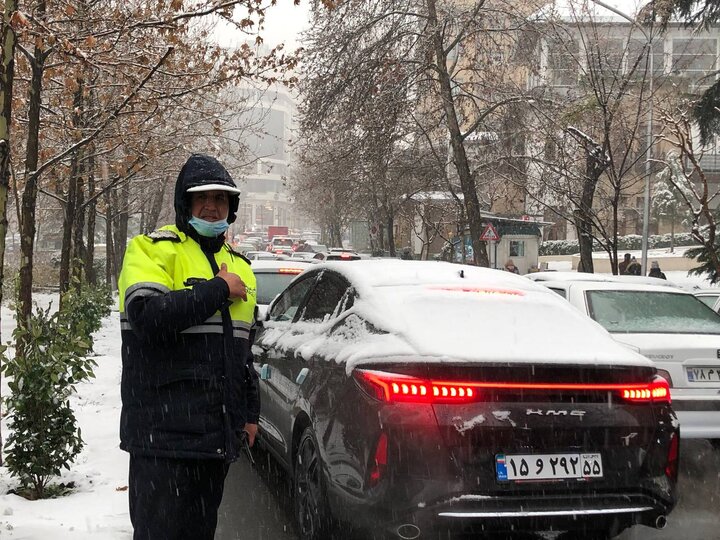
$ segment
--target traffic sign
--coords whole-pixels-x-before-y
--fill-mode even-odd
[[[480,237],[481,240],[486,241],[497,241],[501,238],[492,223],[488,223]]]

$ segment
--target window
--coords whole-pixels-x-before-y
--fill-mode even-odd
[[[579,47],[576,41],[568,41],[559,40],[550,40],[548,44],[548,65],[550,84],[553,86],[573,86],[577,84],[578,72],[577,56],[579,51]]]
[[[709,295],[705,296],[700,296],[698,297],[702,302],[708,306],[708,307],[713,308],[718,297],[716,296],[712,296]]]
[[[697,80],[703,77],[709,72],[715,69],[717,54],[717,39],[703,38],[681,39],[680,38],[672,40],[672,73],[686,77],[690,77]]]
[[[551,286],[550,290],[555,293],[564,298],[566,298],[566,292],[564,289],[556,288],[552,288]]]
[[[516,241],[511,240],[509,244],[509,257],[525,257],[525,241],[520,240]]]
[[[297,275],[292,273],[266,272],[255,271],[257,286],[257,304],[266,305],[270,304],[275,297],[287,288],[287,287]]]
[[[692,295],[650,291],[616,290],[594,290],[586,292],[590,316],[610,332],[621,333],[720,334],[720,316]]]
[[[596,77],[601,76],[605,78],[605,84],[609,86],[615,78],[619,78],[623,70],[623,60],[624,44],[622,39],[615,38],[599,39],[597,44],[588,50],[588,62]]]
[[[288,289],[284,293],[273,306],[270,312],[270,320],[277,321],[289,321],[293,320],[300,306],[315,282],[316,275],[312,275],[295,283]]]
[[[332,316],[345,297],[349,286],[347,282],[338,276],[329,273],[325,273],[321,280],[315,288],[304,309],[301,319],[305,321],[322,321],[328,317]],[[344,303],[340,307],[340,311],[348,308],[350,304]]]
[[[626,72],[630,72],[631,69],[635,68],[633,75],[633,79],[641,79],[645,76],[646,66],[645,54],[646,52],[646,41],[634,39],[629,42],[626,60]],[[653,68],[652,72],[654,76],[661,76],[664,72],[664,42],[659,38],[653,41],[652,46],[653,56],[652,54]]]

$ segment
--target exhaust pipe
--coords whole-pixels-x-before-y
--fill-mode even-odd
[[[667,519],[665,515],[660,515],[656,517],[654,524],[655,528],[659,529],[663,529],[666,527],[667,523]]]
[[[421,531],[416,525],[412,524],[403,524],[397,528],[396,532],[399,537],[403,540],[415,540],[420,537]]]

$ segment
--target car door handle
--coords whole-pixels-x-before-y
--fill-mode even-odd
[[[263,364],[260,371],[260,379],[263,380],[269,380],[271,377],[271,366],[268,364]]]
[[[309,373],[309,368],[305,367],[300,370],[300,371],[296,378],[296,384],[301,385],[304,381]]]

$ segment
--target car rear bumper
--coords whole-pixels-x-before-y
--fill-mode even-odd
[[[673,401],[672,406],[678,418],[683,439],[720,439],[720,396],[715,389],[711,392],[705,389],[699,390],[673,389]]]
[[[402,536],[401,532],[410,525],[415,526],[424,537],[427,532],[452,531],[473,532],[510,530],[535,532],[548,530],[605,529],[615,526],[620,530],[637,523],[653,527],[664,525],[664,520],[673,507],[672,503],[664,502],[649,496],[640,494],[585,496],[581,498],[547,497],[541,500],[529,500],[523,497],[479,497],[471,495],[455,497],[451,500],[429,505],[406,514],[389,525],[385,531],[398,538]]]
[[[678,409],[677,402],[673,404],[679,421],[681,434],[683,439],[720,439],[720,411],[690,411]]]

